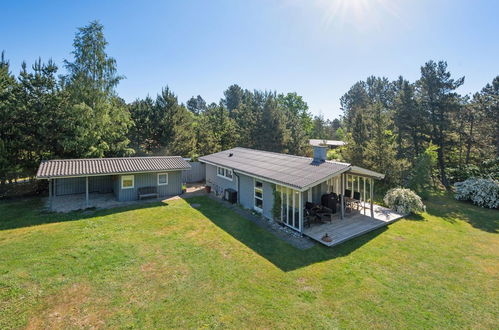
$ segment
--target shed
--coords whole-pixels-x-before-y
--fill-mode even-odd
[[[52,200],[63,196],[80,195],[85,207],[92,206],[91,200],[99,195],[107,194],[107,198],[111,197],[117,201],[130,201],[139,199],[141,191],[147,191],[149,195],[154,195],[161,197],[180,194],[182,190],[182,171],[190,169],[190,164],[179,156],[156,156],[152,157],[127,157],[105,158],[73,159],[59,159],[42,161],[37,172],[37,179],[44,179],[49,181],[49,200],[52,207]]]

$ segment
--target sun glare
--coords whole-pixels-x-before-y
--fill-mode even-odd
[[[398,1],[392,0],[311,0],[307,1],[295,0],[295,4],[300,3],[307,6],[311,5],[317,8],[320,12],[321,20],[325,27],[328,28],[332,26],[342,28],[346,27],[350,28],[354,28],[358,30],[369,30],[382,28],[383,23],[386,19],[393,18],[399,19],[398,10],[396,6]]]

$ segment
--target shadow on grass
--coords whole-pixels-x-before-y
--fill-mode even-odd
[[[298,249],[276,237],[272,233],[226,208],[221,204],[206,197],[192,197],[184,200],[190,205],[197,204],[195,208],[217,226],[270,262],[283,271],[290,271],[320,262],[346,256],[370,241],[383,232],[386,226],[353,239],[331,248],[322,245],[318,243],[312,248],[305,250]],[[42,202],[38,197],[20,200],[0,202],[0,230],[6,230],[55,223],[84,220],[90,218],[99,217],[126,212],[133,210],[167,206],[166,202],[151,202],[107,209],[73,211],[69,213],[57,213],[44,211]]]
[[[197,204],[196,209],[217,226],[270,262],[283,271],[292,271],[316,263],[341,257],[346,256],[370,241],[387,229],[383,227],[333,247],[327,247],[317,243],[314,247],[304,250],[298,249],[276,237],[272,233],[226,208],[221,204],[206,197],[193,197],[185,200],[190,204]]]
[[[499,211],[491,209],[484,208],[474,205],[470,202],[460,201],[456,201],[450,193],[433,194],[426,203],[427,205],[427,213],[434,216],[440,217],[450,223],[455,223],[459,221],[465,221],[475,228],[492,233],[499,233]]]
[[[101,216],[105,216],[125,212],[132,210],[162,206],[169,205],[165,202],[156,202],[146,201],[142,204],[136,204],[120,207],[105,209],[98,209],[92,208],[64,213],[51,212],[44,209],[42,198],[26,198],[24,199],[9,200],[0,202],[0,230],[14,229],[39,225],[46,224],[81,220]]]
[[[403,218],[407,220],[418,221],[426,221],[426,219],[420,214],[411,214],[408,216],[407,216]]]

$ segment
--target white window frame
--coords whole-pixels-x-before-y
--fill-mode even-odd
[[[158,173],[157,176],[157,185],[159,186],[168,185],[169,180],[168,175],[168,173]],[[165,175],[166,177],[166,183],[160,183],[160,179],[158,178],[162,175]]]
[[[254,206],[254,210],[261,213],[263,212],[264,201],[263,194],[263,181],[255,179],[253,180],[254,192],[254,201],[253,199]],[[256,204],[255,199],[257,199],[261,200],[262,204],[262,208],[257,207]],[[262,187],[256,187],[256,182],[260,182],[262,185]],[[257,190],[261,192],[261,197],[258,197],[256,194]]]
[[[133,189],[134,187],[134,175],[122,175],[121,178],[121,189]],[[130,179],[131,177],[132,182],[132,186],[128,187],[124,187],[123,182],[124,181],[128,179]]]
[[[219,166],[217,166],[217,176],[225,179],[231,181],[233,181],[233,174],[234,176],[232,169],[227,168]],[[231,175],[231,177],[229,177],[228,178],[227,173],[230,173]],[[219,173],[222,172],[223,174]],[[223,171],[220,171],[221,170]]]

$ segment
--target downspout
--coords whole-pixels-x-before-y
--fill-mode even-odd
[[[233,170],[232,170],[234,174],[237,178],[237,204],[240,205],[240,178],[238,174]]]

